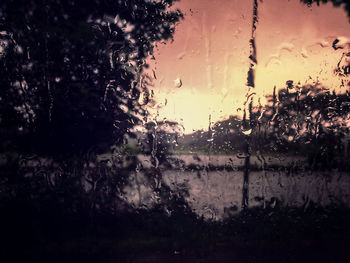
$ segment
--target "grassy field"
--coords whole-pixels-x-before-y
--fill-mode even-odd
[[[115,224],[120,224],[117,231],[104,232],[86,233],[80,236],[23,244],[19,241],[17,246],[7,249],[2,245],[1,252],[4,262],[69,262],[101,262],[105,263],[116,262],[248,262],[348,262],[348,251],[350,243],[350,211],[343,207],[334,207],[320,208],[316,206],[310,206],[306,212],[301,208],[255,208],[241,213],[222,222],[209,222],[194,217],[190,214],[186,215],[178,211],[170,217],[157,211],[141,211],[135,214],[124,215],[117,220]]]

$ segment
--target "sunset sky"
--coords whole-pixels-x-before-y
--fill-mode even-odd
[[[175,5],[182,10],[185,16],[176,29],[173,43],[159,44],[155,54],[155,60],[150,60],[150,65],[156,76],[153,89],[157,103],[153,108],[153,113],[159,111],[158,121],[164,118],[184,124],[186,134],[199,129],[207,129],[210,115],[213,122],[235,114],[241,115],[240,109],[247,93],[246,81],[249,64],[249,41],[251,30],[253,0],[183,0]],[[349,52],[350,40],[349,20],[343,8],[335,8],[330,4],[314,5],[310,8],[296,0],[265,0],[259,4],[259,22],[257,26],[256,39],[258,65],[256,69],[256,93],[263,103],[265,95],[270,94],[275,86],[282,89],[288,79],[300,84],[320,82],[331,89],[339,90],[341,80],[332,73],[344,51]],[[345,43],[345,49],[333,50],[332,43],[338,37]]]

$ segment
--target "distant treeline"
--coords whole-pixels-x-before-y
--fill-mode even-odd
[[[160,134],[158,144],[162,144],[168,151],[181,154],[199,153],[206,154],[231,154],[244,153],[248,142],[251,154],[286,154],[296,156],[307,156],[312,167],[322,166],[332,168],[343,165],[350,153],[350,136],[349,132],[350,106],[350,100],[349,93],[337,94],[319,85],[312,85],[302,86],[294,85],[292,81],[288,81],[286,88],[276,91],[267,97],[268,105],[250,108],[250,118],[245,120],[237,116],[231,116],[227,119],[217,122],[207,131],[200,130],[190,134],[178,135],[174,129],[170,132],[163,128],[164,123],[159,125],[156,130]]]

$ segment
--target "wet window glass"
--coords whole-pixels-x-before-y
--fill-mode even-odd
[[[29,261],[38,262],[346,262],[350,233],[350,129],[350,3],[345,0],[180,0],[163,0],[67,1],[61,0],[21,1],[3,0],[0,4],[0,222],[2,229],[0,255],[7,262]]]

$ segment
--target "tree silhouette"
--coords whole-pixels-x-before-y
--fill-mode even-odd
[[[347,0],[300,0],[300,2],[302,2],[310,6],[313,4],[311,3],[317,3],[317,5],[320,5],[321,2],[324,3],[332,2],[335,7],[339,7],[343,5],[344,10],[347,12],[349,18],[350,20],[350,2]]]
[[[130,128],[134,126],[145,113],[138,100],[140,94],[146,87],[142,80],[142,72],[146,66],[145,58],[153,53],[154,46],[157,42],[171,38],[175,24],[182,16],[179,10],[167,11],[175,0],[169,0],[158,2],[140,0],[128,1],[84,1],[80,0],[70,1],[61,0],[15,1],[5,0],[0,3],[0,24],[2,51],[0,59],[1,67],[0,74],[1,80],[1,137],[11,141],[10,146],[17,142],[22,150],[33,151],[48,155],[70,154],[85,151],[93,146],[105,143],[122,144],[124,134],[130,134]]]
[[[213,132],[212,136],[213,140],[213,146],[214,150],[216,150],[220,152],[224,152],[231,153],[236,150],[237,151],[242,151],[244,146],[244,136],[241,131],[241,119],[237,116],[230,116],[228,119],[216,122],[213,126],[212,130]]]
[[[268,96],[269,103],[264,113],[264,121],[267,125],[267,133],[271,140],[275,141],[280,150],[295,151],[299,154],[309,154],[310,162],[311,166],[320,165],[331,168],[336,165],[334,158],[336,154],[343,154],[342,138],[349,133],[349,128],[346,123],[350,111],[348,94],[338,94],[332,92],[320,85],[310,85],[302,86],[294,85],[292,81],[287,81],[286,88],[279,90],[278,94]]]
[[[45,228],[57,233],[63,228],[69,232],[79,231],[87,225],[93,225],[98,215],[114,215],[119,208],[123,187],[127,184],[130,171],[136,167],[135,158],[128,156],[121,146],[127,136],[133,136],[131,128],[140,123],[146,112],[143,106],[147,101],[141,101],[140,94],[148,89],[144,72],[147,57],[152,55],[155,45],[172,37],[176,23],[183,17],[181,12],[170,8],[176,0],[153,1],[141,0],[120,1],[46,0],[5,0],[0,2],[0,201],[0,209],[5,216],[0,219],[0,224],[9,226],[7,236],[16,240],[23,236],[19,226],[33,221],[32,234],[41,232],[37,229]],[[97,154],[111,150],[114,157],[113,161],[99,159]],[[12,218],[18,218],[17,224]]]

